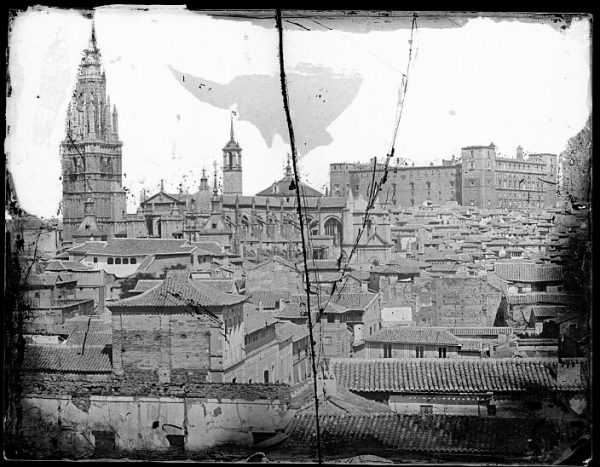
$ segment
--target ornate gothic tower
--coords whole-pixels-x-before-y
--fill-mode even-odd
[[[97,47],[94,24],[92,30],[89,46],[85,51],[78,73],[74,94],[68,108],[66,136],[61,145],[63,192],[62,210],[63,214],[63,239],[69,242],[85,216],[84,207],[85,201],[92,200],[99,227],[111,238],[125,227],[124,220],[126,209],[126,195],[122,185],[122,144],[118,138],[118,116],[116,106],[111,111],[110,100],[106,93],[106,78],[100,62],[100,53]]]
[[[223,149],[223,195],[242,195],[242,165],[241,154],[242,150],[238,143],[235,141],[233,123],[233,113],[231,119],[230,140]]]

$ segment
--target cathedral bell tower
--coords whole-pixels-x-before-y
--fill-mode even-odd
[[[242,150],[238,143],[235,140],[233,122],[233,111],[231,117],[230,139],[223,149],[223,195],[242,195]]]
[[[94,23],[93,22],[89,46],[85,50],[78,72],[73,95],[68,107],[66,126],[66,136],[61,145],[62,175],[63,192],[62,198],[63,236],[64,241],[70,241],[84,219],[88,217],[85,209],[87,204],[95,206],[95,214],[99,229],[105,232],[111,238],[125,227],[126,195],[122,185],[122,146],[118,133],[118,115],[116,106],[111,107],[110,100],[106,92],[106,77],[100,61],[100,52],[97,46]]]

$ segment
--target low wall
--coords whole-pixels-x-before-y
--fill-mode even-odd
[[[34,395],[21,398],[22,407],[19,440],[25,455],[42,458],[58,456],[64,452],[69,457],[78,457],[80,453],[110,456],[119,451],[196,451],[231,443],[249,447],[254,443],[253,432],[274,432],[288,411],[286,403],[278,400],[215,399],[195,397],[172,397],[104,396]]]

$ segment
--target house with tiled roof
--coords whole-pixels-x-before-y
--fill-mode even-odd
[[[113,340],[113,360],[116,373],[134,379],[159,382],[214,381],[230,381],[235,370],[244,359],[244,326],[243,303],[247,297],[222,292],[199,281],[195,281],[181,275],[169,275],[162,283],[138,295],[111,303],[108,307],[112,314]]]
[[[501,417],[542,415],[552,418],[580,418],[582,410],[564,409],[558,401],[579,400],[586,389],[584,380],[587,368],[583,363],[575,367],[549,359],[485,359],[463,358],[446,359],[442,358],[405,358],[355,359],[334,359],[330,361],[330,371],[335,376],[337,383],[358,394],[379,401],[386,401],[394,411],[403,414],[420,413],[424,414],[493,415]],[[529,400],[538,400],[537,404],[531,404]]]
[[[541,439],[539,433],[560,433],[554,438],[556,445],[562,446],[560,452],[576,441],[583,431],[575,422],[556,420],[540,420],[533,418],[501,418],[473,415],[468,416],[439,414],[425,416],[417,414],[390,414],[373,411],[367,414],[349,410],[345,413],[325,414],[319,416],[319,424],[323,432],[322,441],[327,460],[355,456],[366,464],[371,463],[365,453],[378,453],[386,460],[375,457],[374,463],[400,464],[404,462],[423,464],[434,462],[468,464],[475,461],[494,463],[500,458],[504,462],[530,462],[533,457],[541,452],[541,448],[535,440]],[[308,450],[314,452],[316,448],[316,416],[312,413],[298,413],[285,428],[286,439],[278,448],[287,452],[289,456],[300,456]]]
[[[160,274],[166,269],[174,267],[181,267],[192,268],[196,265],[195,254],[196,247],[192,246],[187,240],[136,238],[118,238],[107,242],[97,241],[92,242],[88,241],[67,250],[70,261],[77,261],[97,269],[104,269],[107,273],[111,273],[118,277],[128,276],[136,272],[156,273]]]

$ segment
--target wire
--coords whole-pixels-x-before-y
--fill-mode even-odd
[[[283,31],[281,9],[276,9],[276,22],[279,35],[279,54],[280,76],[283,102],[287,123],[289,133],[295,184],[296,184],[296,196],[302,244],[302,249],[305,272],[307,304],[308,316],[309,333],[312,361],[312,367],[314,387],[316,431],[318,462],[322,465],[323,459],[320,433],[319,418],[319,406],[317,382],[317,377],[312,324],[312,319],[310,305],[310,280],[308,270],[307,255],[304,231],[304,224],[302,214],[297,163],[297,155],[293,128],[289,106],[285,73],[283,43]]]

